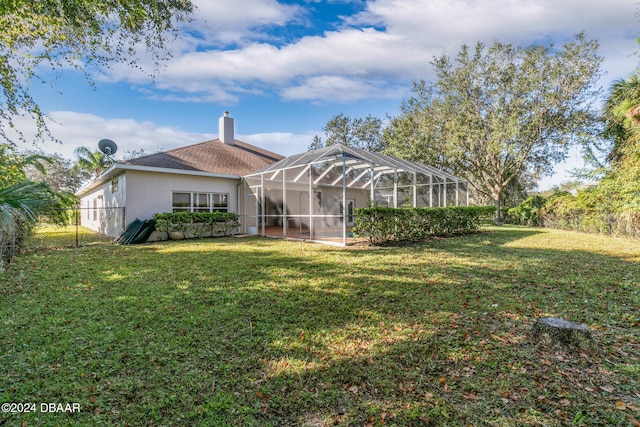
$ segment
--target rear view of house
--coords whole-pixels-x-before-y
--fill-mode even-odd
[[[82,225],[114,238],[121,234],[125,226],[136,219],[148,219],[158,212],[199,211],[223,211],[241,214],[242,182],[243,176],[266,167],[280,160],[283,156],[235,139],[234,120],[227,111],[219,120],[219,138],[114,164],[101,175],[81,188],[77,193],[80,199]]]
[[[219,123],[220,138],[115,164],[95,180],[81,188],[77,193],[81,198],[82,224],[92,229],[113,237],[119,236],[125,226],[136,219],[150,219],[155,213],[189,211],[219,211],[236,213],[240,220],[239,232],[267,236],[308,240],[345,246],[355,220],[355,209],[368,206],[407,207],[430,207],[468,204],[468,183],[464,180],[429,166],[341,145],[332,146],[286,157],[234,139],[233,120],[226,111]]]

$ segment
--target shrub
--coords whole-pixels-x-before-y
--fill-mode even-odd
[[[506,223],[529,226],[542,226],[541,208],[543,208],[546,203],[547,199],[538,195],[534,195],[521,202],[518,206],[508,209],[504,218]]]
[[[67,216],[60,213],[66,208],[75,204],[75,198],[67,194],[54,193],[47,184],[23,181],[0,189],[0,272],[11,261],[14,256],[22,250],[25,241],[32,231],[39,219],[47,219],[53,223],[62,225],[66,224]]]
[[[355,236],[368,238],[371,243],[376,245],[408,241],[421,241],[431,237],[470,233],[475,231],[483,224],[490,221],[496,210],[495,206],[487,206],[483,207],[449,207],[427,208],[399,208],[401,209],[379,207],[369,208],[358,208],[354,211],[356,216],[352,230]]]
[[[599,234],[640,237],[640,210],[622,204],[616,199],[620,198],[619,193],[612,192],[604,186],[599,186],[580,191],[575,197],[567,193],[551,197],[541,211],[541,217],[545,227],[562,229]]]
[[[188,233],[193,237],[200,237],[221,234],[225,236],[230,235],[232,231],[240,225],[237,214],[232,212],[167,212],[153,214],[153,218],[156,222],[156,229],[163,232],[176,231],[182,231],[185,235]]]

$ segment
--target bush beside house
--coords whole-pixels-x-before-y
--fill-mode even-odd
[[[215,237],[228,236],[240,225],[237,214],[232,212],[169,212],[153,214],[153,218],[156,223],[156,240],[165,240],[173,236],[177,236],[173,238],[190,238]]]

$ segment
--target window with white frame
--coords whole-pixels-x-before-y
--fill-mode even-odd
[[[172,208],[173,212],[179,212],[183,211],[190,212],[209,212],[218,211],[227,212],[229,208],[229,195],[222,193],[209,193],[187,192],[172,192]]]

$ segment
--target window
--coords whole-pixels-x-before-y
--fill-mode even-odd
[[[118,190],[118,188],[119,178],[116,178],[111,181],[111,191],[112,193],[116,193]]]
[[[104,205],[104,199],[102,195],[99,195],[99,196],[93,199],[93,220],[96,221],[98,220],[98,209],[103,209]]]
[[[194,193],[193,196],[194,203],[193,204],[193,212],[209,212],[211,204],[210,201],[210,194],[202,193]]]
[[[173,212],[190,211],[191,201],[190,197],[191,197],[190,193],[173,193],[172,198],[172,202]]]
[[[172,208],[173,212],[179,212],[183,211],[192,212],[207,212],[218,211],[227,212],[229,207],[228,204],[228,194],[216,193],[176,192],[172,192]]]
[[[226,194],[212,194],[213,200],[212,210],[215,211],[220,211],[224,212],[228,211],[228,195]]]

